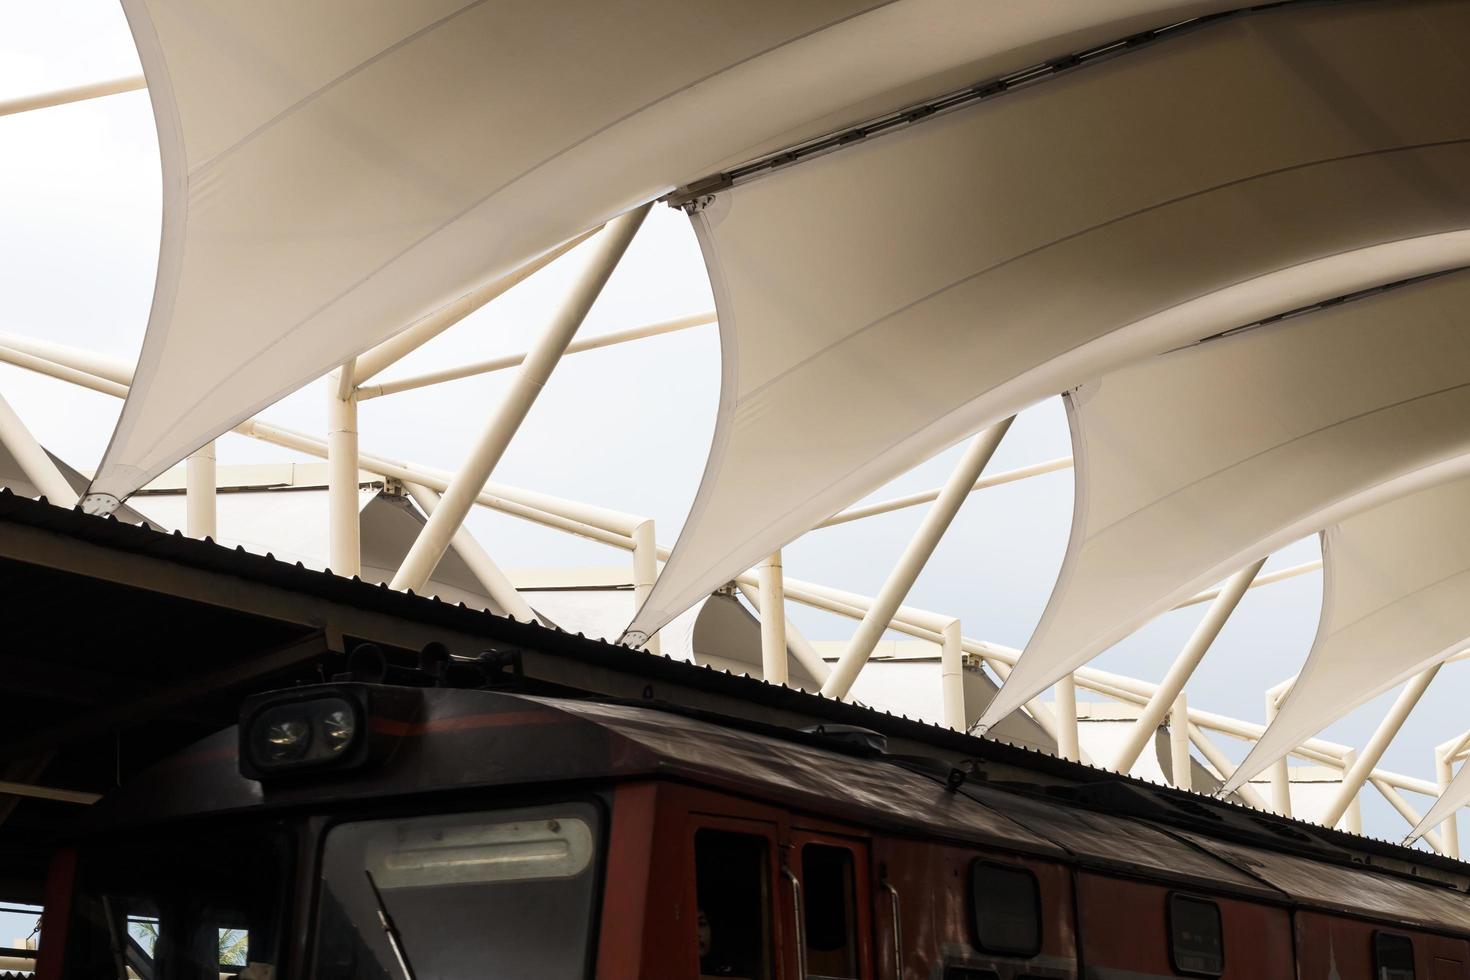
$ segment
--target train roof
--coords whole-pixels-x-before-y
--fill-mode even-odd
[[[1341,835],[1111,774],[1106,781],[1028,783],[991,778],[993,768],[982,761],[964,769],[938,758],[896,756],[850,741],[846,734],[774,729],[734,719],[698,717],[665,705],[443,688],[394,688],[396,709],[370,720],[376,735],[394,740],[380,769],[258,782],[238,774],[238,730],[224,730],[150,772],[95,812],[99,824],[115,826],[264,809],[293,808],[501,786],[519,791],[594,786],[620,779],[661,777],[690,782],[891,833],[966,843],[1012,854],[1063,860],[1107,873],[1166,881],[1179,887],[1358,915],[1393,924],[1470,934],[1470,877],[1422,867],[1408,850],[1395,862],[1342,846]],[[301,697],[366,687],[348,683],[298,690]],[[1077,775],[1098,773],[1079,766]]]
[[[97,705],[49,728],[19,711],[1,722],[9,755],[85,747],[111,768],[118,762],[114,732],[161,717],[172,726],[153,757],[164,758],[196,738],[202,723],[226,724],[241,694],[317,677],[352,642],[372,642],[405,657],[432,641],[463,657],[486,651],[515,660],[521,693],[439,690],[430,698],[452,713],[455,704],[503,705],[554,717],[587,745],[622,746],[621,766],[583,767],[585,777],[666,773],[783,799],[819,813],[837,809],[878,827],[949,837],[1025,853],[1070,857],[1094,866],[1315,905],[1347,901],[1361,914],[1470,932],[1470,868],[1458,861],[1280,817],[762,681],[703,668],[183,537],[65,510],[0,490],[0,581],[17,613],[11,627],[7,674],[46,696],[50,673],[61,678],[56,701]],[[115,803],[147,796],[141,789],[200,752],[233,755],[233,734],[224,731],[130,781]],[[846,725],[868,728],[887,737],[889,754],[882,759],[801,729]],[[191,808],[218,811],[265,802],[242,785],[197,786]],[[543,730],[526,735],[524,782],[567,777],[549,766]],[[122,692],[95,671],[129,658],[146,687]],[[1312,887],[1329,866],[1354,886]],[[953,772],[967,774],[956,790],[947,788]],[[141,754],[141,740],[130,736],[131,755]],[[56,709],[41,697],[35,714]],[[120,810],[106,805],[94,818]]]

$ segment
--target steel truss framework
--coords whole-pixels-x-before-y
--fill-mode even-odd
[[[648,211],[646,206],[566,243],[506,277],[498,278],[340,367],[324,380],[327,425],[324,438],[250,418],[233,429],[239,434],[329,462],[330,566],[341,576],[360,572],[359,470],[401,482],[429,520],[392,582],[394,589],[421,589],[438,561],[451,547],[463,558],[494,602],[515,619],[532,622],[537,616],[463,523],[472,506],[484,507],[628,553],[638,601],[647,596],[670,549],[658,543],[652,519],[488,480],[557,362],[567,355],[716,324],[714,312],[651,323],[584,339],[575,335]],[[929,504],[923,521],[877,596],[869,597],[783,576],[779,551],[735,579],[734,586],[760,617],[763,675],[770,682],[787,682],[789,657],[820,682],[822,694],[844,699],[885,630],[932,642],[941,649],[941,689],[935,693],[949,728],[966,727],[962,670],[968,657],[1004,682],[1021,651],[964,635],[958,618],[904,604],[922,568],[971,493],[1071,467],[1071,458],[1047,460],[995,475],[984,472],[1010,421],[977,435],[943,487],[845,510],[817,524],[812,531]],[[1213,739],[1220,735],[1254,744],[1266,727],[1189,706],[1187,683],[1246,591],[1321,570],[1320,560],[1261,575],[1263,559],[1173,608],[1208,603],[1208,611],[1161,682],[1155,684],[1086,666],[1057,682],[1053,706],[1030,700],[1025,710],[1057,743],[1060,756],[1129,771],[1161,725],[1167,725],[1181,789],[1190,789],[1190,747],[1225,781],[1235,768]],[[489,419],[460,470],[453,473],[375,455],[359,446],[358,403],[498,371],[515,372],[511,388]],[[413,376],[382,376],[401,359],[589,238],[594,254],[544,334],[526,352]],[[1379,768],[1383,754],[1442,667],[1438,664],[1412,678],[1361,749],[1311,737],[1295,746],[1290,755],[1343,773],[1327,822],[1361,833],[1358,797],[1370,784],[1412,828],[1422,817],[1402,793],[1437,797],[1453,779],[1456,765],[1470,756],[1470,730],[1435,747],[1433,781]],[[0,335],[0,361],[122,399],[132,383],[132,366],[93,353],[22,336]],[[1077,689],[1141,708],[1125,747],[1112,759],[1087,759],[1078,746]],[[0,398],[0,440],[54,505],[77,506],[77,496],[13,410]],[[215,536],[216,453],[212,442],[187,459],[187,535],[198,538]],[[792,602],[854,620],[858,626],[844,653],[830,667],[784,614]],[[142,89],[140,75],[0,101],[0,116]],[[1272,764],[1270,799],[1244,784],[1239,795],[1255,807],[1292,815],[1287,760]],[[6,782],[1,793],[87,804],[94,796],[37,785]],[[1423,838],[1438,853],[1460,857],[1455,815]],[[1265,693],[1266,719],[1269,724],[1293,682],[1291,677]],[[657,653],[658,637],[632,637]],[[1444,662],[1457,663],[1470,656],[1469,650]]]

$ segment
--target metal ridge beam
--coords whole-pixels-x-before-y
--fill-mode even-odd
[[[752,161],[693,181],[663,198],[671,207],[699,211],[713,194],[767,174],[881,135],[1061,76],[1114,57],[1132,53],[1210,25],[1284,7],[1346,0],[1276,0],[1201,16],[1133,34],[997,76],[989,77],[960,89],[882,115],[832,133],[783,148]]]

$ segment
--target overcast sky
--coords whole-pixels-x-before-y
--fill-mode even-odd
[[[160,198],[157,148],[147,96],[142,91],[0,119],[0,331],[32,335],[135,360],[146,326],[157,256]],[[719,375],[716,328],[707,327],[568,358],[558,368],[496,473],[494,479],[654,517],[662,543],[672,544],[697,486],[712,430]],[[974,494],[913,590],[908,604],[960,616],[966,635],[1023,647],[1045,604],[1066,544],[1072,495],[1070,470]],[[117,0],[13,0],[0,5],[0,99],[141,71]],[[1188,687],[1191,705],[1260,722],[1265,689],[1300,669],[1316,625],[1322,579],[1314,574],[1250,592]],[[657,205],[581,332],[585,336],[713,308],[709,287],[692,232],[683,214]],[[453,469],[506,384],[502,373],[365,402],[359,419],[363,450]],[[552,265],[383,375],[388,378],[523,349],[549,315],[578,262]],[[121,405],[116,400],[0,364],[0,390],[44,444],[81,470],[97,465]],[[872,595],[922,517],[919,508],[809,534],[784,551],[786,575]],[[477,509],[470,526],[503,566],[610,565],[628,560],[619,552]],[[1432,779],[1432,746],[1466,727],[1457,697],[1469,666],[1446,669],[1386,757],[1387,767]],[[1095,661],[1100,668],[1158,680],[1204,611],[1201,606],[1165,615]],[[996,454],[990,473],[1070,453],[1061,403],[1054,399],[1023,414]],[[262,414],[268,421],[319,433],[324,427],[323,383],[318,381]],[[1324,737],[1361,747],[1392,699],[1391,691],[1325,731]],[[877,499],[938,486],[959,455],[951,449],[873,495]],[[221,465],[292,458],[284,450],[228,434],[218,447]],[[852,622],[796,607],[790,615],[814,639],[848,637]],[[1364,796],[1367,831],[1397,840],[1406,827],[1371,790]],[[1274,556],[1267,570],[1308,561],[1318,556],[1315,537]],[[1222,748],[1238,759],[1244,746],[1221,739]]]

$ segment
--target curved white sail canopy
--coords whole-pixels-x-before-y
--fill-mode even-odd
[[[657,0],[637,5],[469,0],[123,0],[148,80],[160,137],[164,182],[164,223],[157,286],[136,382],[93,486],[92,509],[104,509],[192,450],[297,387],[446,304],[597,224],[700,175],[838,125],[1061,52],[1236,4],[1211,0],[1059,0],[1042,11],[1026,0],[808,0],[802,3]]]
[[[1131,360],[1308,303],[1402,277],[1466,264],[1470,206],[1470,108],[1443,95],[1470,85],[1470,64],[1440,41],[1470,31],[1470,7],[1416,3],[1289,6],[1213,24],[720,191],[693,217],[714,286],[723,346],[721,406],[709,464],[683,533],[630,634],[649,634],[702,596],[850,502],[976,430]]]
[[[1227,783],[1225,791],[1231,791],[1347,712],[1470,644],[1470,480],[1459,479],[1399,498],[1343,521],[1323,532],[1324,592],[1319,629],[1307,659],[1279,713]]]
[[[1469,470],[1470,466],[1470,271],[1463,270],[1202,343],[1109,374],[1068,395],[1076,474],[1072,535],[1055,590],[1020,661],[980,724],[989,725],[1181,600],[1290,542],[1378,503]]]
[[[1463,764],[1453,779],[1404,841],[1405,844],[1411,844],[1453,815],[1463,806],[1470,802],[1470,764]]]

